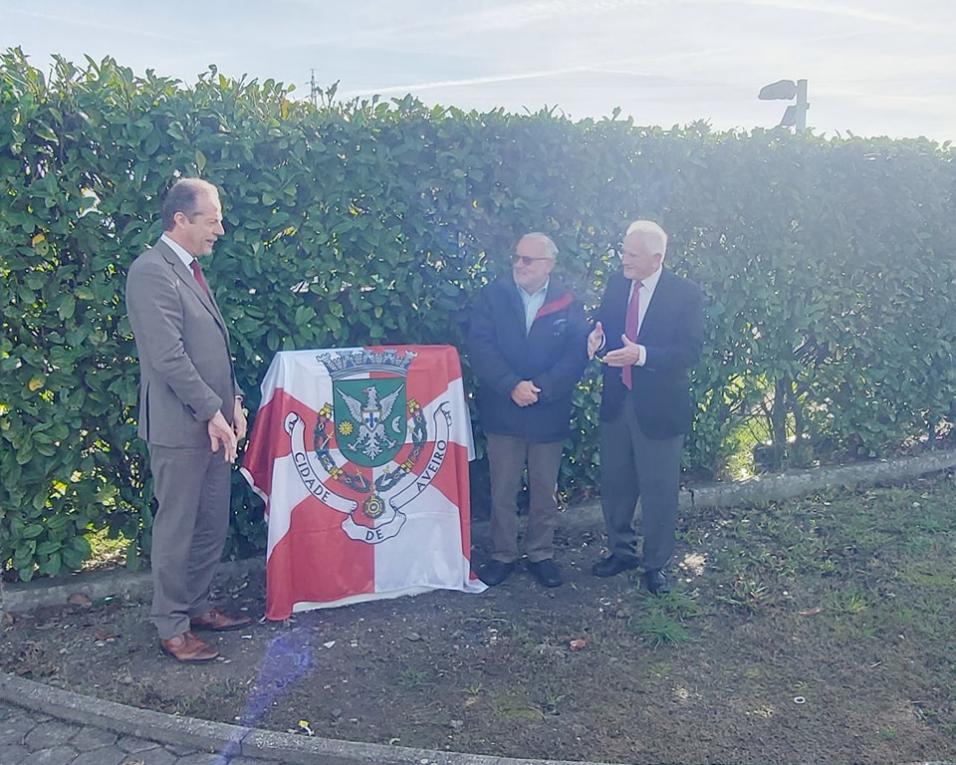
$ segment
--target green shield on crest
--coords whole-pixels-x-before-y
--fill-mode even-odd
[[[404,377],[393,378],[338,380],[333,381],[334,417],[338,447],[342,454],[354,464],[365,467],[376,467],[388,463],[398,452],[405,441],[407,429],[406,416],[406,390]]]

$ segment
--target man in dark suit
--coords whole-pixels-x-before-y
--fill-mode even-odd
[[[478,399],[480,420],[486,434],[492,493],[491,525],[492,559],[478,573],[485,584],[498,585],[512,573],[519,555],[516,495],[527,464],[530,504],[524,545],[530,571],[543,587],[561,586],[561,571],[553,560],[557,507],[556,493],[563,443],[568,436],[573,390],[587,363],[583,342],[587,332],[582,307],[568,288],[551,276],[558,251],[552,240],[541,232],[524,235],[516,245],[512,272],[482,289],[470,318],[469,341],[471,365],[479,382]]]
[[[183,179],[173,184],[163,204],[164,233],[158,243],[138,257],[129,269],[126,288],[127,310],[135,338],[140,368],[139,435],[147,441],[158,509],[152,527],[151,565],[154,590],[151,618],[158,630],[162,650],[179,661],[194,663],[214,660],[219,652],[192,631],[237,629],[251,623],[250,617],[229,615],[209,604],[209,590],[228,530],[230,499],[230,465],[235,460],[238,441],[245,437],[246,422],[231,360],[228,331],[197,258],[210,255],[217,238],[223,234],[221,207],[216,187],[199,179]]]
[[[592,573],[603,578],[643,565],[646,589],[656,595],[668,591],[664,570],[674,550],[681,456],[684,434],[691,428],[692,412],[689,394],[689,371],[699,359],[703,340],[703,296],[697,285],[663,268],[668,235],[656,223],[641,220],[631,223],[621,249],[622,270],[610,278],[587,344],[589,357],[599,356],[604,364],[600,422],[601,494],[610,555],[596,563]],[[638,559],[634,523],[635,506],[640,496],[642,509],[643,562]]]

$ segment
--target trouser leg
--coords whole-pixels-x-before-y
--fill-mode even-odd
[[[176,448],[150,445],[150,462],[158,508],[153,521],[150,559],[153,587],[151,618],[163,640],[189,630],[189,611],[192,601],[189,579],[189,563],[192,539],[200,507],[208,449]]]
[[[649,439],[641,430],[633,415],[631,426],[637,467],[641,490],[641,534],[643,538],[642,558],[644,569],[657,569],[664,568],[672,556],[675,544],[681,457],[683,442],[683,435],[662,439]]]
[[[518,529],[517,507],[516,498],[527,457],[527,443],[522,439],[494,434],[487,434],[487,446],[490,474],[492,504],[490,525],[492,544],[492,559],[506,563],[514,562],[519,557],[517,541]]]
[[[557,483],[563,447],[563,442],[532,443],[528,444],[528,478],[530,499],[527,530],[525,541],[525,551],[530,561],[535,562],[552,558],[554,553],[554,534],[557,523]]]
[[[626,411],[632,409],[630,402],[626,401],[620,413],[612,419],[600,422],[599,449],[601,464],[601,501],[608,541],[608,546],[612,554],[627,559],[637,558],[634,518],[635,508],[641,489],[636,468],[632,437],[625,415]]]
[[[201,492],[200,505],[190,548],[188,583],[189,589],[189,616],[195,616],[210,610],[209,590],[221,557],[228,531],[230,511],[231,465],[222,460],[221,451],[210,458]]]

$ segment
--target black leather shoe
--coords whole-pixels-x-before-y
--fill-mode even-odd
[[[528,568],[540,585],[550,588],[561,586],[563,582],[559,567],[552,559],[547,559],[536,562],[529,561]]]
[[[624,571],[634,569],[638,567],[640,562],[635,558],[627,558],[612,554],[612,555],[599,561],[592,567],[592,572],[595,576],[602,577],[608,577],[616,575]]]
[[[643,576],[643,582],[647,589],[652,595],[659,596],[670,592],[667,578],[661,569],[648,569]]]
[[[515,562],[503,562],[495,560],[491,560],[481,568],[478,575],[482,582],[489,586],[495,586],[506,580],[514,570],[515,566]]]

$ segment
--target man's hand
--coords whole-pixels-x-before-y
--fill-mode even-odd
[[[518,383],[511,392],[511,398],[519,407],[523,407],[531,405],[537,402],[540,390],[531,380],[526,380]]]
[[[237,443],[243,440],[247,433],[247,422],[241,398],[235,398],[233,428],[236,438]]]
[[[599,320],[588,336],[587,343],[588,358],[593,359],[597,351],[601,348],[604,343],[604,333],[602,325]]]
[[[614,367],[619,367],[632,366],[638,363],[641,359],[641,347],[625,335],[622,336],[623,347],[607,353],[604,357],[603,361],[608,365]]]
[[[237,440],[236,435],[220,411],[217,411],[213,418],[208,421],[207,430],[210,440],[210,444],[212,452],[218,452],[221,444],[223,448],[225,461],[231,463],[235,462],[237,451]]]

